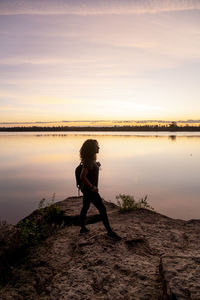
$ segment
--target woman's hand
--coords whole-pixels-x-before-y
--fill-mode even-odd
[[[91,188],[92,192],[97,192],[98,194],[98,188],[95,186],[93,186],[92,190]]]
[[[81,181],[88,187],[92,190],[90,191],[97,192],[98,194],[98,189],[97,187],[92,185],[93,184],[89,182],[86,176],[87,176],[88,172],[88,168],[83,167],[82,170],[80,177]]]

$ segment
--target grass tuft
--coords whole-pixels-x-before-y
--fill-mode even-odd
[[[137,201],[134,198],[134,196],[127,195],[123,194],[120,194],[116,196],[118,207],[119,205],[119,211],[123,213],[124,212],[132,211],[137,209],[146,208],[144,209],[154,210],[154,208],[149,205],[147,201],[147,195],[143,198],[142,198]]]
[[[25,247],[32,246],[43,240],[56,231],[64,227],[63,220],[63,212],[54,202],[55,197],[55,193],[54,193],[52,198],[49,202],[44,198],[39,202],[38,209],[39,209],[37,217],[34,219],[28,217],[24,219],[17,224],[17,226],[20,230],[21,234],[21,247]]]

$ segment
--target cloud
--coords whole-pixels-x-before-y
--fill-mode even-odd
[[[103,0],[99,1],[91,0],[76,0],[78,1],[70,0],[47,0],[28,0],[24,1],[20,0],[1,0],[0,7],[1,15],[31,14],[45,15],[60,14],[86,15],[117,14],[117,15],[124,14],[128,15],[132,14],[136,14],[155,13],[172,11],[195,10],[200,9],[200,0],[171,0],[165,1],[157,0],[159,1],[147,0],[140,1],[134,0],[127,0],[123,1],[119,0]]]
[[[48,58],[44,57],[35,57],[31,56],[26,58],[24,57],[22,57],[18,56],[20,57],[15,57],[3,58],[5,59],[0,58],[0,66],[4,66],[4,65],[8,66],[23,65],[61,65],[69,64],[72,65],[76,63],[76,64],[85,63],[94,63],[95,61],[88,58],[89,59],[84,59],[66,58],[52,57]]]

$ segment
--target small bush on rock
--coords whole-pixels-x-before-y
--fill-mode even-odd
[[[63,211],[57,206],[53,203],[53,201],[55,196],[54,194],[52,201],[50,202],[46,202],[46,200],[42,199],[39,204],[39,208],[37,212],[38,213],[33,216],[31,218],[31,216],[24,219],[17,224],[17,226],[20,230],[21,234],[21,247],[26,247],[34,245],[48,237],[50,235],[57,230],[62,228],[64,226],[63,223]]]
[[[147,195],[143,198],[142,198],[137,201],[133,198],[135,197],[133,196],[122,194],[120,194],[116,196],[118,207],[119,205],[119,211],[121,212],[125,212],[134,210],[143,208],[151,210],[154,210],[154,208],[150,206],[147,202]]]

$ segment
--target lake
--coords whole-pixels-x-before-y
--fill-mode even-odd
[[[0,139],[0,219],[13,224],[29,214],[38,207],[40,200],[44,198],[49,201],[54,197],[56,202],[71,196],[77,196],[77,191],[74,173],[75,168],[79,163],[79,150],[83,142],[88,138],[97,139],[100,146],[100,151],[97,158],[101,163],[99,186],[100,193],[104,199],[109,200],[116,203],[116,195],[121,194],[133,195],[137,200],[146,195],[149,204],[158,212],[174,218],[186,219],[200,219],[200,186],[199,182],[200,176],[200,132],[189,133],[185,132],[178,133],[162,132],[122,132],[118,133],[106,132],[29,132],[25,133],[19,132],[7,133],[0,132]]]

